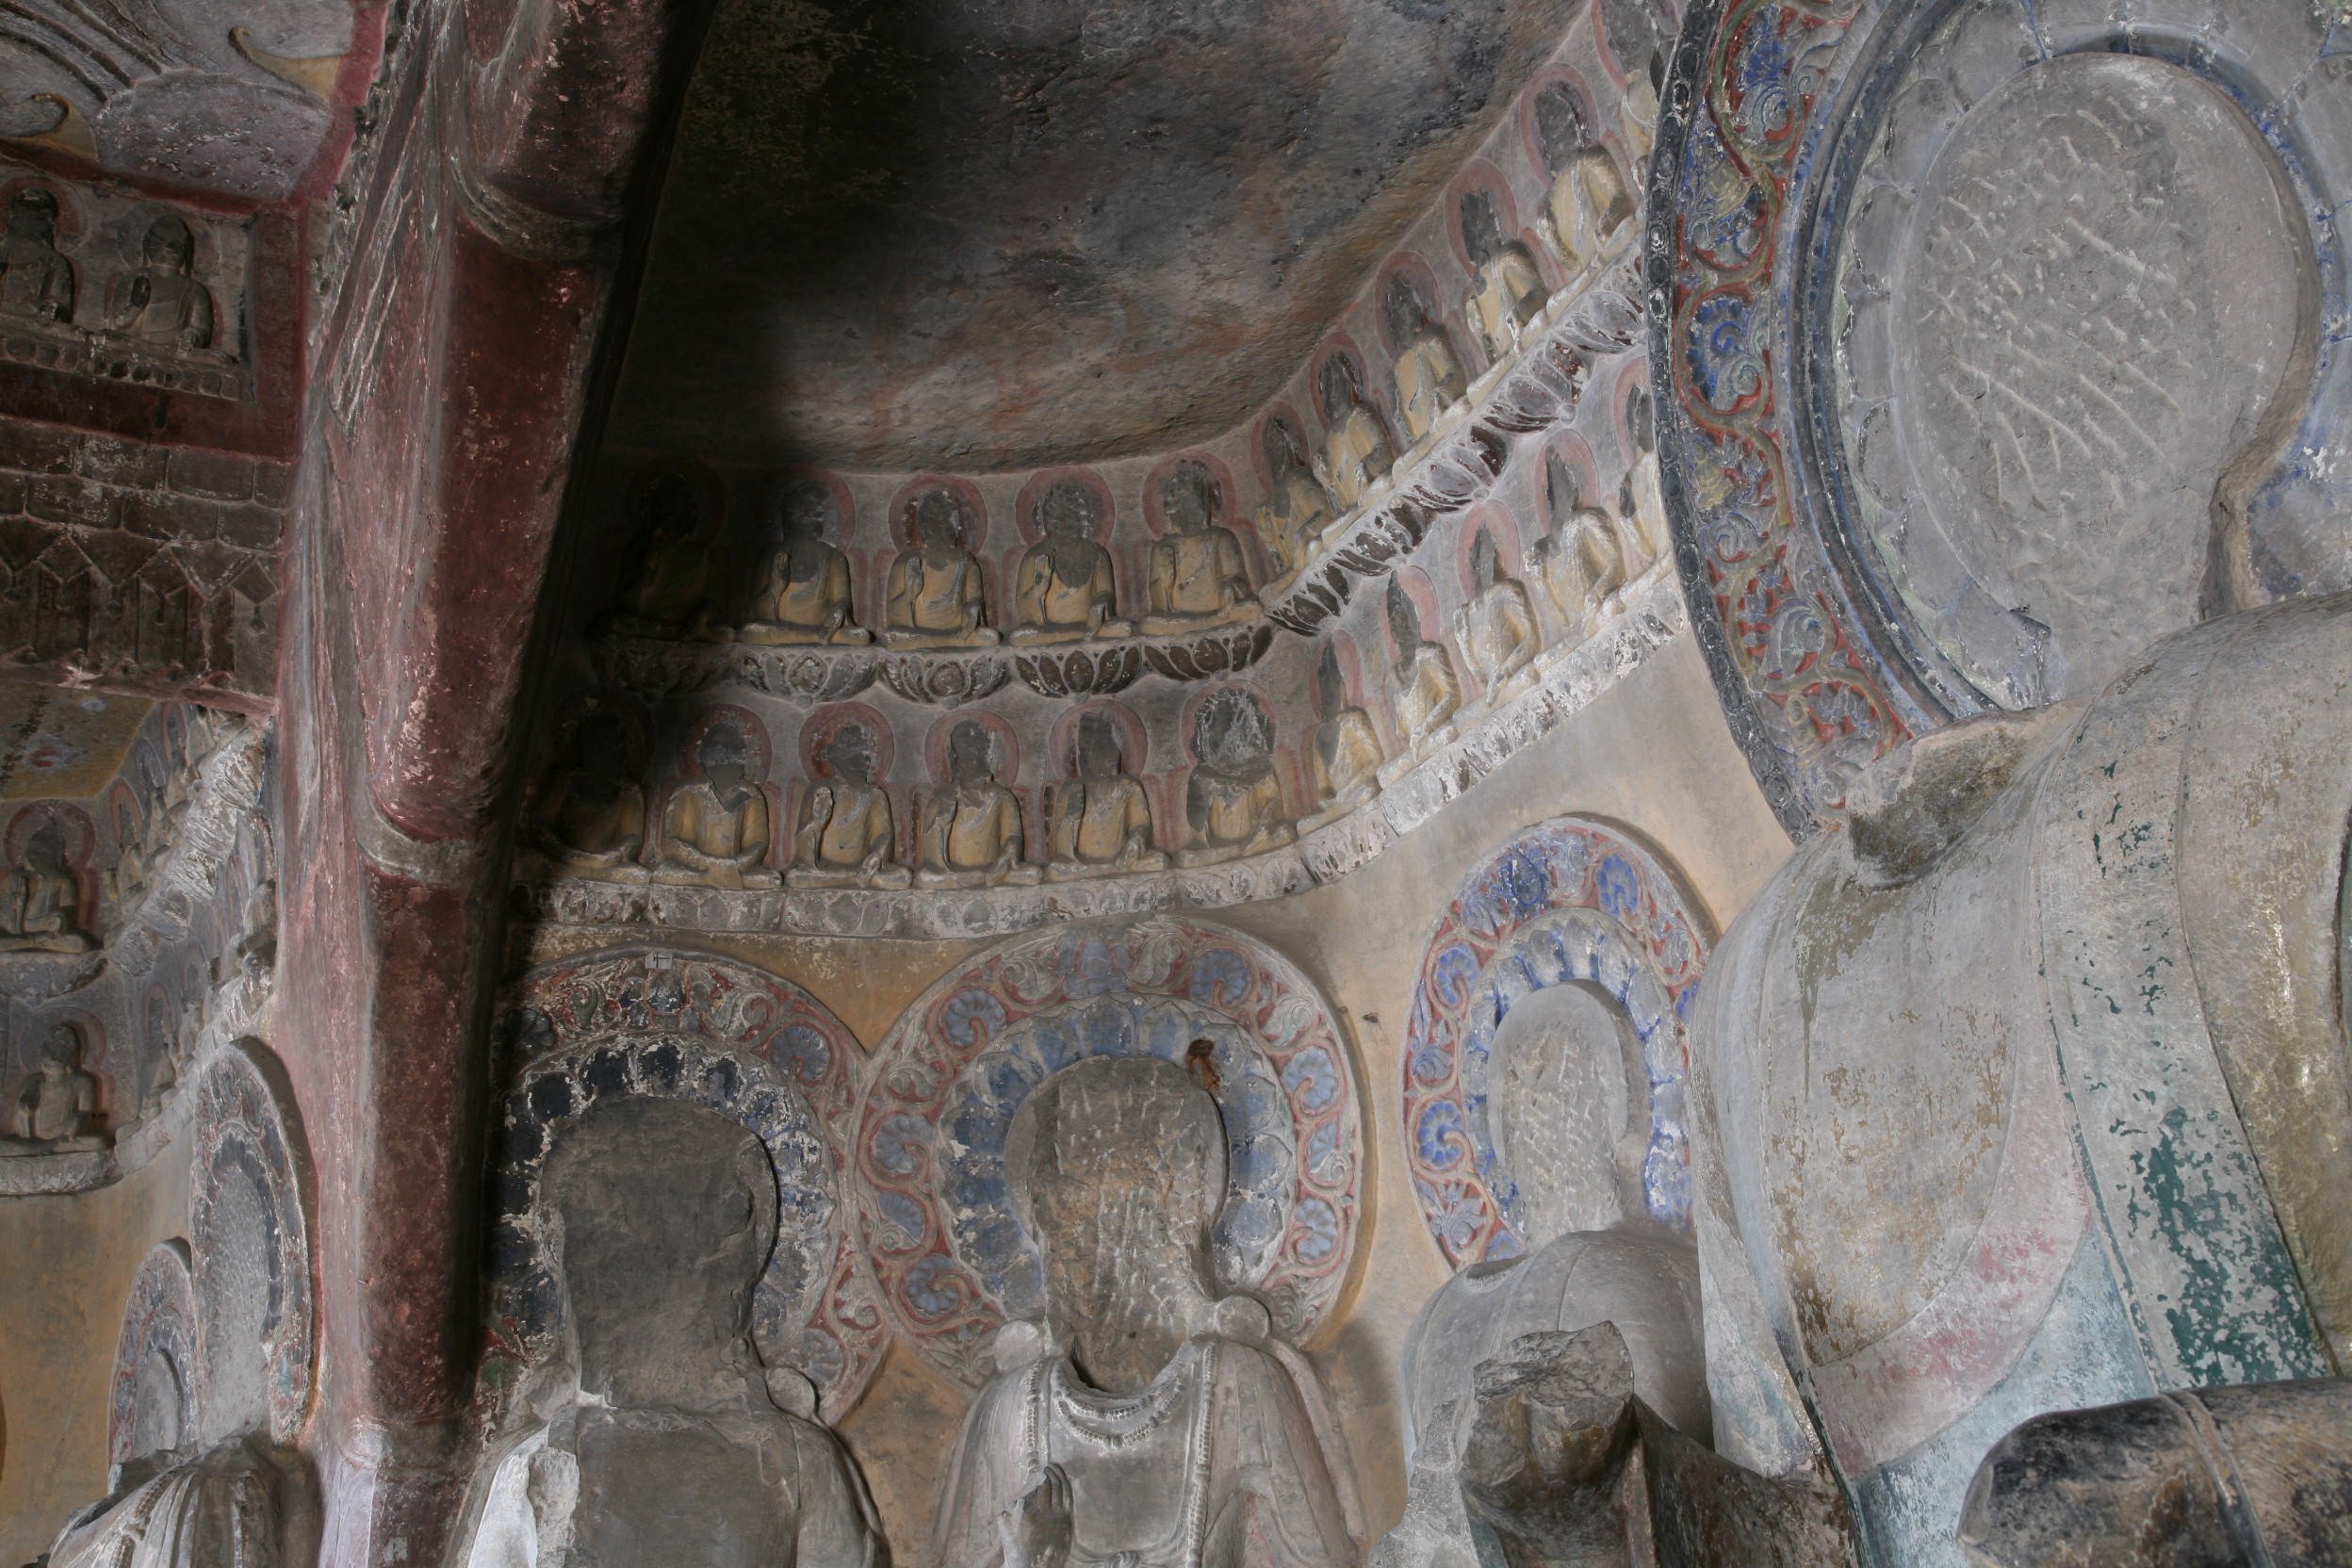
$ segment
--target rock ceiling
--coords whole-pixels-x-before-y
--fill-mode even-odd
[[[1381,253],[1429,204],[1576,9],[1568,0],[1449,6],[1423,0],[1109,0],[978,6],[940,0],[724,0],[692,89],[659,217],[614,430],[632,444],[758,462],[795,459],[862,470],[942,466],[975,471],[1165,450],[1231,428],[1290,375]]]

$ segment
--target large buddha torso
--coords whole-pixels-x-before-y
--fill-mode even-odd
[[[992,864],[1019,831],[1019,809],[1008,788],[991,781],[979,781],[948,786],[954,800],[944,808],[948,814],[945,836],[946,862],[950,869],[960,871],[983,870]]]
[[[926,548],[907,551],[899,559],[898,569],[904,591],[904,624],[925,632],[951,632],[962,630],[968,602],[976,597],[977,564],[967,552],[952,548],[936,552]]]
[[[1183,615],[1210,615],[1226,608],[1225,582],[1234,573],[1228,562],[1228,550],[1237,559],[1230,532],[1220,528],[1210,528],[1196,533],[1171,533],[1156,546],[1164,570],[1163,580],[1167,612]]]
[[[804,629],[818,629],[850,596],[850,578],[846,559],[833,547],[818,542],[812,547],[818,554],[816,568],[802,580],[794,580],[791,553],[783,550],[773,552],[764,567],[760,598],[754,606],[755,618]]]
[[[736,805],[729,807],[707,780],[694,780],[680,787],[672,799],[668,830],[673,838],[690,842],[709,857],[723,858],[737,857],[757,846],[764,846],[769,834],[764,796],[757,789],[745,789]]]
[[[1080,628],[1087,624],[1098,602],[1108,596],[1110,586],[1108,552],[1091,545],[1081,558],[1084,565],[1073,584],[1053,564],[1051,546],[1038,545],[1024,557],[1021,568],[1023,585],[1041,627],[1058,629]]]
[[[878,846],[889,844],[892,832],[891,809],[886,793],[877,786],[851,784],[833,779],[822,787],[831,792],[831,805],[817,843],[819,863],[838,868],[857,866]]]

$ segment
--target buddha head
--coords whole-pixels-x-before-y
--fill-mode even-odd
[[[1280,417],[1268,417],[1261,428],[1261,449],[1271,481],[1278,489],[1292,473],[1304,471],[1309,467],[1306,455],[1287,420]]]
[[[1332,719],[1348,706],[1345,678],[1341,668],[1336,644],[1327,641],[1323,646],[1315,673],[1315,701],[1317,715],[1326,721]]]
[[[65,839],[53,819],[44,819],[26,840],[24,852],[24,864],[29,870],[53,879],[65,874]]]
[[[1484,267],[1503,252],[1505,240],[1492,197],[1482,190],[1471,190],[1463,195],[1460,204],[1459,220],[1464,250],[1474,269]]]
[[[42,1033],[35,1053],[35,1066],[50,1076],[67,1076],[82,1071],[86,1048],[79,1025],[71,1021],[58,1019]]]
[[[968,718],[957,723],[949,733],[948,757],[950,777],[958,784],[983,781],[993,777],[994,768],[993,756],[994,739],[987,726],[976,719]]]
[[[692,480],[683,473],[671,471],[659,474],[647,488],[644,500],[648,530],[655,539],[664,544],[678,544],[690,539],[696,530],[700,513],[700,501]]]
[[[778,1203],[774,1166],[759,1137],[724,1115],[681,1102],[650,1097],[601,1101],[561,1135],[544,1168],[541,1201],[550,1257],[564,1294],[583,1391],[622,1409],[705,1404],[759,1377],[750,1337],[754,1290],[776,1239]]]
[[[728,719],[720,719],[706,728],[697,744],[696,757],[703,776],[724,803],[731,808],[741,803],[752,772],[752,750],[750,741],[739,725]]]
[[[1539,94],[1533,106],[1537,135],[1547,171],[1556,174],[1592,142],[1583,112],[1567,83],[1555,81]]]
[[[1011,1204],[1021,1227],[1040,1254],[1050,1311],[1064,1323],[1102,1324],[1144,1314],[1158,1316],[1185,1297],[1197,1302],[1208,1297],[1205,1243],[1224,1199],[1227,1158],[1225,1130],[1217,1102],[1181,1065],[1156,1057],[1089,1057],[1054,1072],[1024,1100],[1010,1123],[1005,1163]]]
[[[837,730],[826,741],[820,755],[830,775],[858,785],[870,783],[874,761],[871,742],[863,727],[851,723]]]
[[[1387,585],[1385,608],[1392,642],[1400,660],[1410,658],[1422,642],[1421,628],[1417,608],[1398,580],[1392,575]]]
[[[790,580],[796,583],[811,580],[824,567],[826,551],[821,547],[835,514],[835,500],[829,488],[815,480],[799,480],[786,488],[776,502],[776,534],[787,552]]]
[[[910,503],[914,542],[918,547],[933,553],[960,548],[963,531],[960,503],[953,492],[943,487],[923,492]]]
[[[1037,503],[1037,517],[1055,574],[1067,587],[1080,587],[1093,577],[1098,549],[1090,539],[1096,514],[1096,497],[1087,486],[1074,480],[1064,480],[1050,486]]]
[[[1481,596],[1495,587],[1501,577],[1498,547],[1490,530],[1482,525],[1474,538],[1471,551],[1472,587],[1474,596]]]
[[[1098,711],[1082,713],[1077,727],[1075,771],[1078,776],[1092,782],[1104,782],[1119,775],[1123,761],[1123,743],[1118,727],[1107,714]]]
[[[185,274],[191,270],[194,254],[194,238],[187,224],[178,217],[167,214],[157,219],[149,228],[144,237],[142,251],[145,266],[155,270]]]
[[[1327,422],[1334,426],[1340,423],[1354,404],[1360,400],[1353,368],[1344,353],[1333,353],[1327,358],[1319,370],[1318,384]]]
[[[606,804],[615,798],[632,768],[631,759],[636,749],[635,738],[620,714],[608,708],[597,707],[581,713],[573,729],[565,760],[573,793],[595,804]]]
[[[1214,477],[1200,464],[1188,462],[1179,465],[1163,484],[1162,498],[1164,513],[1171,527],[1179,533],[1192,534],[1203,531],[1215,522],[1221,501],[1221,490]]]
[[[18,192],[11,202],[7,227],[7,238],[32,242],[44,246],[52,244],[58,205],[56,197],[44,188],[30,187]]]
[[[1194,723],[1194,753],[1203,769],[1231,776],[1250,777],[1264,773],[1272,765],[1273,726],[1264,704],[1252,694],[1241,688],[1229,688],[1212,693],[1203,702]]]
[[[1408,273],[1400,271],[1389,277],[1383,295],[1384,318],[1391,338],[1400,351],[1423,335],[1429,327],[1429,313],[1418,285]]]

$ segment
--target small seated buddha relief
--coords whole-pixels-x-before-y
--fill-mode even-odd
[[[1062,881],[1165,869],[1168,858],[1152,847],[1153,823],[1144,787],[1123,771],[1123,748],[1119,727],[1107,713],[1085,712],[1078,721],[1072,776],[1054,792],[1049,880]]]
[[[1290,843],[1297,835],[1286,812],[1274,753],[1273,723],[1265,704],[1253,694],[1239,687],[1210,693],[1195,716],[1192,738],[1196,764],[1186,786],[1186,818],[1195,841],[1174,857],[1180,868],[1213,865]]]
[[[686,779],[671,791],[664,810],[661,863],[652,874],[654,882],[731,889],[765,889],[779,886],[778,874],[763,866],[770,850],[771,820],[767,792],[753,777],[755,745],[735,720],[721,717],[707,727],[695,750],[701,776]]]
[[[1657,449],[1655,403],[1646,385],[1637,385],[1626,400],[1626,420],[1634,447],[1634,458],[1619,489],[1618,511],[1642,553],[1652,561],[1668,555],[1673,546],[1663,503]],[[1637,574],[1641,566],[1629,566],[1628,576]]]
[[[1315,685],[1316,707],[1320,721],[1314,738],[1311,763],[1317,798],[1317,809],[1298,824],[1299,832],[1309,832],[1349,812],[1379,792],[1378,771],[1383,758],[1380,743],[1367,712],[1349,702],[1335,644],[1326,642],[1316,669]]]
[[[646,879],[646,870],[636,863],[645,825],[645,796],[635,776],[639,748],[627,722],[612,710],[597,708],[581,714],[534,805],[530,833],[536,846],[564,874],[613,881],[637,882]]]
[[[53,192],[36,186],[20,190],[11,200],[4,237],[0,237],[0,315],[39,321],[66,322],[72,319],[75,288],[72,266],[54,245],[58,204]]]
[[[1000,640],[997,631],[985,625],[985,581],[979,563],[963,547],[965,529],[962,499],[943,486],[924,492],[910,503],[913,543],[894,559],[886,581],[886,620],[880,642],[890,648],[940,648],[993,645]]]
[[[1584,115],[1567,84],[1555,82],[1539,95],[1534,106],[1538,136],[1551,181],[1543,220],[1547,237],[1572,275],[1579,274],[1597,261],[1633,215],[1635,204],[1613,155],[1589,131]]]
[[[1005,640],[1012,645],[1032,645],[1132,635],[1134,625],[1118,617],[1115,565],[1109,551],[1093,538],[1099,506],[1094,491],[1076,480],[1066,480],[1051,484],[1037,503],[1036,516],[1041,538],[1024,552],[1016,570],[1016,626]]]
[[[1625,553],[1616,522],[1606,512],[1583,503],[1577,473],[1557,451],[1546,459],[1547,509],[1553,519],[1552,531],[1535,544],[1531,552],[1536,574],[1569,630],[1571,640],[1582,637],[1604,616],[1609,600],[1622,589],[1627,578]]]
[[[1267,497],[1255,512],[1253,521],[1258,536],[1275,562],[1277,576],[1286,580],[1313,559],[1333,516],[1331,494],[1315,476],[1296,434],[1282,418],[1267,418],[1261,429],[1261,444],[1270,480]]]
[[[849,559],[824,538],[829,525],[837,521],[837,508],[831,489],[816,480],[803,480],[791,484],[778,499],[772,541],[756,570],[746,615],[735,633],[741,642],[766,645],[816,644],[860,645],[871,642],[871,633],[854,624],[853,581]]]
[[[1246,564],[1237,536],[1216,521],[1221,503],[1220,486],[1203,466],[1190,462],[1181,464],[1164,483],[1161,498],[1169,531],[1153,545],[1151,556],[1150,612],[1141,625],[1146,635],[1176,635],[1223,625],[1256,614],[1261,603],[1250,588]]]
[[[41,821],[25,841],[22,863],[0,881],[0,954],[35,952],[67,954],[90,952],[97,943],[86,928],[78,877],[68,864],[66,840],[53,818]]]
[[[143,237],[142,265],[117,277],[109,292],[106,327],[145,343],[179,349],[209,348],[215,324],[209,290],[191,275],[196,243],[186,222],[169,213],[155,220]]]
[[[1316,466],[1316,476],[1331,494],[1335,510],[1343,515],[1353,511],[1387,486],[1396,454],[1380,412],[1364,400],[1355,368],[1345,354],[1333,353],[1321,368],[1319,384],[1328,424],[1324,453]]]
[[[1387,591],[1386,612],[1396,655],[1388,672],[1393,711],[1403,752],[1381,767],[1379,777],[1385,786],[1429,752],[1449,743],[1455,734],[1452,721],[1462,703],[1460,685],[1449,654],[1442,644],[1424,639],[1417,607],[1400,582],[1392,576]]]
[[[904,889],[911,884],[911,871],[896,862],[896,830],[889,793],[874,781],[873,741],[862,725],[849,724],[833,733],[817,759],[825,776],[811,783],[803,795],[794,829],[792,864],[784,875],[787,885],[795,888],[842,888]]]
[[[644,524],[626,550],[615,603],[596,628],[600,633],[666,640],[710,640],[724,633],[712,626],[720,570],[715,553],[702,538],[702,502],[694,480],[684,472],[669,471],[656,475],[643,492]]]
[[[1483,688],[1481,701],[1489,707],[1507,700],[1525,687],[1541,642],[1531,603],[1523,585],[1502,572],[1499,549],[1490,530],[1481,526],[1473,541],[1471,597],[1455,614],[1456,637],[1472,670]]]
[[[1398,272],[1389,279],[1384,298],[1387,323],[1397,351],[1395,373],[1396,405],[1408,441],[1416,446],[1465,411],[1468,379],[1444,326],[1431,318],[1428,302],[1410,273]]]
[[[949,778],[925,798],[918,825],[919,863],[913,884],[925,889],[959,889],[1034,884],[1040,879],[1041,867],[1021,860],[1025,831],[1020,799],[995,777],[994,738],[987,726],[976,719],[964,719],[951,729],[948,745]]]
[[[8,1112],[8,1135],[0,1137],[0,1156],[89,1152],[111,1147],[114,1135],[106,1129],[100,1082],[84,1065],[85,1045],[78,1024],[61,1020],[50,1024],[36,1050],[35,1070],[22,1084]]]
[[[1458,218],[1464,250],[1475,271],[1465,301],[1465,315],[1479,338],[1491,367],[1516,351],[1523,332],[1540,314],[1549,295],[1539,268],[1524,245],[1507,238],[1488,193],[1473,189],[1462,196]]]

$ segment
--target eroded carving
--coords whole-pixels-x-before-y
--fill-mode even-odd
[[[1315,476],[1331,496],[1333,511],[1342,515],[1354,511],[1386,488],[1396,461],[1395,449],[1380,412],[1364,400],[1355,366],[1345,353],[1332,353],[1326,359],[1319,373],[1318,387],[1328,424],[1324,451],[1315,464]]]
[[[1471,555],[1471,594],[1456,614],[1456,636],[1473,674],[1482,686],[1480,703],[1489,707],[1511,698],[1532,679],[1531,664],[1542,646],[1533,610],[1524,586],[1502,572],[1499,552],[1491,530],[1481,526],[1473,540]]]
[[[644,881],[647,873],[637,861],[645,827],[646,805],[644,789],[635,779],[644,751],[634,727],[625,715],[600,704],[579,714],[534,804],[531,826],[533,844],[565,874],[620,881]]]
[[[1629,580],[1625,550],[1615,521],[1606,512],[1584,503],[1579,477],[1560,453],[1547,453],[1545,475],[1546,510],[1553,522],[1550,531],[1530,550],[1537,576],[1574,639],[1580,637],[1605,615],[1608,603]],[[1654,469],[1650,488],[1655,493]]]
[[[1443,323],[1431,318],[1429,306],[1411,274],[1401,271],[1390,277],[1383,301],[1390,334],[1398,350],[1394,370],[1397,410],[1409,443],[1415,447],[1465,414],[1468,378]]]
[[[774,542],[761,557],[744,618],[734,633],[740,642],[762,645],[825,644],[860,645],[871,642],[871,633],[855,625],[852,574],[848,559],[824,537],[827,525],[836,520],[836,504],[830,488],[816,480],[800,480],[790,484],[776,501]]]
[[[78,1024],[60,1019],[47,1027],[39,1049],[36,1069],[19,1088],[10,1108],[10,1135],[0,1138],[0,1155],[31,1155],[87,1152],[111,1148],[100,1081],[84,1067],[84,1040]]]
[[[1184,635],[1254,616],[1259,609],[1237,537],[1216,520],[1221,509],[1220,488],[1205,467],[1190,462],[1180,465],[1163,484],[1164,509],[1170,531],[1152,546],[1149,580],[1150,611],[1140,626],[1143,633],[1153,636]]]
[[[1117,616],[1116,573],[1110,552],[1093,539],[1097,504],[1093,489],[1075,480],[1064,480],[1050,486],[1037,504],[1037,516],[1041,538],[1024,552],[1016,569],[1016,621],[1007,642],[1018,645],[1130,635],[1135,626]]]
[[[1298,824],[1300,833],[1309,832],[1343,815],[1373,797],[1380,788],[1376,775],[1384,756],[1378,735],[1366,711],[1349,703],[1336,645],[1326,642],[1318,662],[1315,679],[1316,708],[1320,721],[1313,740],[1312,767],[1318,800],[1317,809]]]
[[[1269,478],[1268,495],[1252,516],[1256,532],[1275,561],[1277,580],[1287,580],[1313,559],[1332,518],[1332,496],[1315,473],[1295,432],[1283,417],[1269,417],[1264,422],[1259,437]]]
[[[1574,279],[1597,264],[1635,212],[1635,203],[1612,155],[1588,128],[1583,110],[1566,83],[1553,83],[1537,95],[1534,110],[1539,140],[1551,179],[1544,216],[1546,235]]]
[[[1524,245],[1506,237],[1490,193],[1475,189],[1462,195],[1457,216],[1462,245],[1475,272],[1464,301],[1464,314],[1485,351],[1490,366],[1499,365],[1515,353],[1527,328],[1536,320],[1549,296],[1540,270]]]
[[[1429,752],[1451,742],[1454,731],[1452,720],[1462,704],[1460,684],[1448,651],[1440,644],[1423,639],[1418,609],[1399,580],[1391,577],[1386,595],[1386,612],[1395,657],[1388,669],[1392,710],[1403,751],[1381,768],[1381,782],[1391,782]]]
[[[886,623],[880,641],[890,648],[993,646],[999,633],[985,625],[985,581],[979,563],[964,548],[963,499],[951,489],[939,486],[917,496],[908,505],[913,543],[894,559],[886,580]]]
[[[70,263],[54,246],[57,202],[53,193],[40,187],[27,187],[11,199],[5,239],[0,239],[0,313],[35,321],[63,323],[72,318],[75,282]]]
[[[708,724],[695,747],[696,773],[672,789],[663,808],[661,859],[652,875],[656,881],[749,889],[778,887],[778,874],[766,868],[773,823],[768,786],[752,776],[759,747],[737,719],[722,716]]]
[[[90,952],[97,943],[85,926],[79,878],[68,862],[65,836],[53,818],[44,818],[24,841],[22,862],[0,882],[0,954],[27,953],[75,954]],[[179,807],[185,811],[185,795]]]
[[[1233,686],[1210,693],[1194,717],[1191,741],[1196,762],[1186,786],[1186,817],[1195,841],[1174,857],[1179,867],[1208,866],[1287,843],[1296,836],[1284,806],[1282,784],[1275,761],[1273,720],[1263,699],[1248,689]]]
[[[949,778],[925,798],[918,827],[919,863],[914,874],[914,885],[927,889],[973,888],[1033,884],[1039,879],[1042,868],[1022,860],[1025,834],[1020,799],[995,777],[994,733],[976,718],[957,722],[947,739]]]
[[[1357,1560],[1345,1466],[1310,1369],[1270,1335],[1266,1310],[1247,1297],[1211,1295],[1202,1252],[1225,1189],[1226,1139],[1217,1102],[1180,1065],[1154,1057],[1094,1057],[1060,1070],[1033,1091],[1016,1113],[1005,1157],[1016,1214],[1044,1260],[1045,1318],[1009,1325],[995,1337],[995,1374],[974,1404],[960,1437],[935,1537],[936,1560],[990,1568],[1067,1568],[1120,1561],[1233,1568],[1248,1563],[1340,1567]]]
[[[106,327],[141,342],[186,350],[209,348],[215,325],[210,292],[192,274],[196,241],[186,221],[170,213],[154,220],[142,240],[142,264],[116,278],[109,292]]]
[[[853,888],[903,889],[910,884],[912,872],[896,862],[896,829],[888,792],[873,781],[873,742],[863,725],[848,724],[830,735],[818,758],[824,774],[804,791],[793,836],[793,859],[784,880],[792,888]]]
[[[1118,726],[1106,712],[1082,713],[1077,726],[1073,776],[1054,793],[1049,879],[1060,881],[1165,869],[1168,857],[1152,847],[1153,825],[1150,805],[1142,785],[1123,772],[1124,743]]]
[[[645,520],[627,549],[613,608],[599,621],[598,629],[609,634],[668,640],[710,638],[720,570],[716,555],[704,538],[703,498],[692,475],[666,469],[643,482],[640,502]]]

